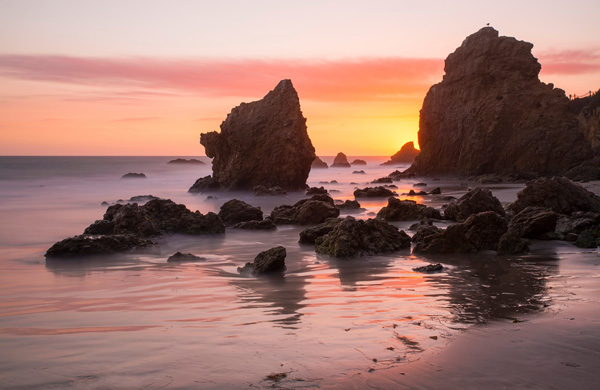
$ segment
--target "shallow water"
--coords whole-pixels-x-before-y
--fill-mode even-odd
[[[0,298],[0,388],[19,389],[78,388],[89,389],[162,389],[267,387],[306,388],[329,387],[339,379],[400,365],[417,358],[423,351],[444,346],[448,338],[476,324],[551,310],[557,296],[550,290],[560,274],[558,254],[523,257],[501,257],[491,253],[471,256],[428,258],[414,256],[407,250],[387,255],[345,260],[317,256],[312,247],[298,244],[299,226],[279,226],[276,232],[228,231],[224,237],[170,235],[162,238],[158,247],[122,255],[70,261],[45,261],[43,254],[56,240],[81,233],[85,227],[102,216],[106,208],[101,202],[113,203],[132,196],[150,194],[186,204],[190,210],[217,211],[224,202],[235,197],[262,208],[266,215],[277,205],[292,204],[306,196],[296,192],[283,197],[256,197],[247,193],[216,194],[217,200],[185,192],[195,179],[210,174],[210,166],[168,166],[169,157],[0,157]],[[397,168],[378,166],[385,158],[366,158],[370,165],[312,171],[308,185],[328,187],[336,200],[352,199],[354,187],[365,187],[370,180],[387,175]],[[280,278],[241,278],[236,269],[262,251],[278,245],[287,247],[287,272]],[[426,191],[440,185],[444,194],[459,197],[472,183],[430,181]],[[189,252],[207,258],[202,262],[171,264],[165,260],[176,251]],[[386,204],[386,199],[358,200],[366,210],[354,215],[366,219]],[[414,272],[411,268],[439,261],[447,268],[443,273],[427,275]],[[512,200],[519,186],[491,188],[503,202]],[[397,181],[398,193],[407,193],[418,180]],[[120,180],[123,173],[144,172],[148,179]],[[439,208],[445,201],[415,196],[416,200]],[[280,383],[266,377],[271,373],[288,375]],[[395,223],[405,231],[411,222]],[[365,175],[352,174],[353,170],[365,170]],[[339,184],[320,184],[335,179]]]

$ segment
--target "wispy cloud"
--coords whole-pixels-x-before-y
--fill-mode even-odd
[[[304,99],[325,100],[386,100],[423,93],[431,83],[439,80],[443,72],[443,61],[439,59],[390,57],[386,58],[363,58],[331,61],[289,60],[262,60],[252,59],[230,60],[173,60],[150,58],[95,58],[41,55],[0,55],[0,76],[17,79],[95,86],[112,89],[119,88],[136,88],[150,90],[147,94],[191,93],[212,96],[256,96],[257,92],[273,87],[280,79],[291,78]]]
[[[146,122],[160,120],[160,118],[158,117],[131,117],[129,118],[123,118],[110,121],[110,123],[129,122]]]
[[[573,50],[551,51],[542,52],[538,54],[539,61],[542,65],[542,72],[551,75],[578,75],[595,73],[600,72],[600,47],[598,48],[591,48],[588,50]]]

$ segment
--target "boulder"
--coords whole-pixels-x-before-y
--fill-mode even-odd
[[[341,152],[337,154],[331,167],[352,167],[349,163],[345,154]]]
[[[440,195],[442,192],[440,187],[438,187],[434,188],[431,192],[430,190],[429,195]]]
[[[336,204],[335,206],[340,209],[343,210],[360,210],[361,206],[359,202],[355,200],[345,200],[344,203]]]
[[[354,174],[366,174],[364,170],[358,170],[356,171],[351,172]]]
[[[440,272],[444,270],[444,267],[439,263],[435,264],[430,264],[426,266],[419,267],[413,268],[413,271],[418,272],[425,273],[429,273]]]
[[[513,217],[510,221],[508,227],[508,233],[518,237],[529,238],[539,238],[545,234],[554,233],[557,222],[560,216],[559,214],[549,209],[541,207],[535,207],[529,206],[524,209]]]
[[[339,218],[330,218],[325,221],[312,227],[306,229],[300,232],[299,243],[308,244],[315,244],[317,238],[321,237],[327,234],[332,231],[334,227],[338,225],[343,219]]]
[[[529,240],[514,234],[505,234],[499,239],[497,250],[498,254],[506,254],[504,255],[513,254],[521,254],[525,253],[529,251]]]
[[[194,255],[190,253],[185,253],[177,252],[171,256],[167,259],[167,262],[187,262],[202,261],[206,260],[205,258]]]
[[[382,208],[377,214],[377,218],[389,221],[403,221],[420,220],[425,218],[442,219],[441,213],[437,210],[411,200],[400,200],[391,196],[388,200],[388,205]]]
[[[340,215],[340,210],[334,206],[332,199],[326,195],[316,195],[311,198],[301,200],[292,206],[286,205],[275,207],[271,213],[271,218],[275,224],[296,224],[301,225],[318,224],[323,222],[329,218],[336,218]]]
[[[225,202],[221,207],[218,215],[226,226],[231,226],[240,222],[253,221],[261,221],[263,218],[263,213],[261,209],[253,206],[243,201],[236,199],[232,199],[232,200]]]
[[[316,156],[311,165],[311,169],[321,169],[328,168],[328,167],[327,163],[322,160],[317,156]]]
[[[287,192],[280,187],[278,186],[267,188],[261,185],[260,185],[253,187],[253,192],[255,196],[276,196],[287,195]]]
[[[361,220],[348,216],[338,224],[327,234],[316,239],[315,246],[315,251],[320,254],[324,254],[342,258],[376,254],[396,251],[402,249],[410,248],[410,237],[403,231],[399,231],[398,228],[384,221],[375,219]]]
[[[286,190],[303,190],[315,156],[315,151],[307,132],[306,121],[301,111],[298,95],[290,80],[283,80],[261,100],[250,103],[243,103],[233,109],[221,125],[221,133],[213,132],[200,134],[200,143],[205,147],[206,155],[212,159],[213,178],[218,182],[221,189],[229,190],[242,189],[252,189],[258,185],[267,187],[279,186]]]
[[[383,178],[379,178],[372,181],[371,184],[382,184],[391,183],[393,182],[392,178],[388,177],[381,177]]]
[[[128,234],[92,235],[84,234],[64,239],[56,243],[49,248],[45,254],[45,258],[69,258],[92,255],[105,255],[128,251],[137,248],[150,246],[154,244],[152,240]]]
[[[380,165],[391,165],[408,164],[412,163],[420,151],[414,147],[414,142],[411,141],[404,144],[399,151],[392,156],[389,160]]]
[[[471,215],[486,211],[493,211],[502,216],[505,216],[505,211],[499,200],[493,196],[490,190],[482,188],[476,188],[473,190],[468,192],[455,202],[449,204],[444,211],[445,218],[451,220],[458,221],[467,219]]]
[[[364,160],[360,159],[356,159],[354,160],[349,164],[354,165],[367,165],[367,162]]]
[[[506,174],[521,172],[535,172],[541,175],[561,174],[593,156],[593,151],[580,126],[577,116],[569,110],[570,103],[563,90],[541,82],[538,77],[541,66],[531,52],[533,44],[510,37],[499,36],[498,31],[490,27],[484,27],[464,40],[461,46],[446,58],[444,80],[431,87],[424,100],[420,115],[418,138],[421,151],[407,172],[419,175],[438,175],[442,174],[475,175],[491,173]]]
[[[170,200],[159,199],[161,200],[152,200],[141,207],[147,217],[161,232],[200,235],[209,234],[224,234],[225,228],[223,222],[217,214],[210,212],[204,215],[197,211],[193,212],[187,209],[185,205],[176,203]]]
[[[285,261],[286,255],[287,255],[285,247],[280,246],[261,252],[257,255],[252,263],[246,263],[244,267],[238,267],[238,272],[242,274],[256,276],[275,274],[281,274],[286,270]]]
[[[231,227],[235,229],[254,230],[275,230],[277,229],[275,224],[269,216],[263,220],[254,220],[243,222],[239,222]]]
[[[561,215],[557,221],[555,227],[555,233],[566,238],[571,235],[578,235],[585,230],[586,230],[600,224],[600,214],[588,212],[574,212],[569,216],[565,215]]]
[[[473,253],[484,250],[497,250],[500,239],[507,231],[507,223],[505,218],[498,214],[492,211],[487,211],[480,213],[471,215],[464,222],[452,225],[445,229],[437,232],[432,231],[428,234],[422,234],[422,239],[415,241],[414,253],[433,254],[440,253],[444,254],[453,253]]]
[[[528,182],[525,188],[518,192],[516,201],[509,205],[508,209],[513,212],[517,213],[529,206],[540,207],[544,207],[561,214],[571,214],[578,211],[583,211],[600,212],[600,197],[585,189],[581,186],[563,177],[556,177],[548,178],[544,177]]]
[[[354,191],[354,196],[358,198],[359,197],[384,197],[397,196],[396,193],[382,186],[375,187],[367,187],[362,189],[358,189]]]
[[[193,185],[188,189],[188,192],[193,193],[202,193],[211,191],[215,191],[219,189],[219,183],[211,176],[210,175],[197,179]]]

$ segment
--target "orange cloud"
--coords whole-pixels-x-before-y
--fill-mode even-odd
[[[400,58],[396,57],[356,59],[328,61],[292,60],[172,60],[145,58],[93,58],[40,55],[0,55],[0,75],[6,78],[71,84],[106,88],[153,89],[153,92],[133,90],[111,94],[103,93],[99,96],[78,96],[67,98],[78,100],[117,100],[164,93],[155,90],[173,90],[182,93],[223,97],[228,96],[256,96],[257,92],[271,89],[280,79],[291,78],[299,91],[302,99],[326,101],[355,101],[396,100],[423,94],[431,84],[441,78],[443,67],[442,59]]]

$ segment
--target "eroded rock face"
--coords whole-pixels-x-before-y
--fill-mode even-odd
[[[269,187],[279,186],[287,190],[304,190],[311,165],[316,156],[314,148],[307,133],[306,121],[300,109],[299,98],[290,80],[283,80],[261,100],[250,103],[243,103],[233,109],[221,125],[221,132],[201,133],[200,142],[205,148],[206,155],[213,159],[213,178],[218,182],[221,189],[229,190],[238,189],[251,189],[258,185]]]
[[[382,165],[391,165],[404,164],[408,164],[412,163],[420,151],[414,147],[414,142],[410,141],[412,142],[405,143],[398,152],[393,155],[388,161],[381,164]]]
[[[539,81],[538,76],[541,66],[531,52],[533,45],[510,37],[499,37],[497,31],[490,27],[486,27],[467,38],[445,61],[445,75],[442,82],[431,87],[424,100],[420,116],[419,142],[421,150],[408,172],[420,175],[449,174],[459,174],[472,175],[490,173],[505,174],[519,172],[535,172],[542,175],[562,173],[592,157],[593,151],[580,128],[576,115],[569,111],[569,100],[565,95],[564,91]]]

